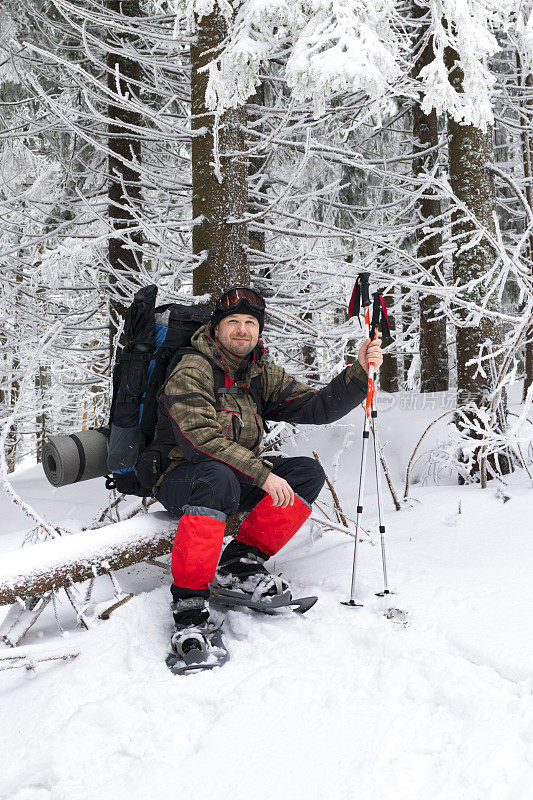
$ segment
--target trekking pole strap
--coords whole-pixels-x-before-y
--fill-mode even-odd
[[[362,307],[366,309],[371,303],[369,282],[370,280],[370,273],[366,272],[359,274],[356,279],[348,310],[350,318],[354,316],[358,317]]]

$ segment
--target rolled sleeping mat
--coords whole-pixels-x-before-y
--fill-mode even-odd
[[[64,486],[83,481],[107,475],[109,471],[107,464],[108,440],[105,430],[99,429],[91,429],[68,435],[58,435],[49,437],[44,443],[42,451],[42,462],[45,474],[49,482],[56,487]]]

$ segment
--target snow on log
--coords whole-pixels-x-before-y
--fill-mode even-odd
[[[0,605],[12,604],[17,599],[40,595],[52,589],[67,587],[73,582],[80,582],[109,571],[123,568],[152,557],[163,555],[171,550],[178,520],[163,512],[155,512],[110,525],[94,531],[87,531],[48,541],[3,554],[0,563]]]

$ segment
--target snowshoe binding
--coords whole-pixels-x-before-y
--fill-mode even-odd
[[[288,583],[279,576],[273,575],[266,569],[265,564],[269,557],[259,549],[233,539],[222,553],[214,581],[210,586],[212,599],[230,606],[240,605],[268,613],[274,613],[279,609],[290,607],[300,613],[304,613],[316,603],[317,597],[293,599]]]
[[[221,628],[210,620],[208,601],[201,597],[191,597],[176,601],[171,605],[176,625],[176,629],[171,639],[171,650],[166,659],[166,664],[173,674],[181,674],[213,668],[225,664],[229,659],[230,655],[223,641]]]

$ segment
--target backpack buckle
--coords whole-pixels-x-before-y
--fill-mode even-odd
[[[222,387],[216,389],[216,395],[231,394],[242,394],[246,392],[246,387],[239,387],[234,386],[230,387]]]

